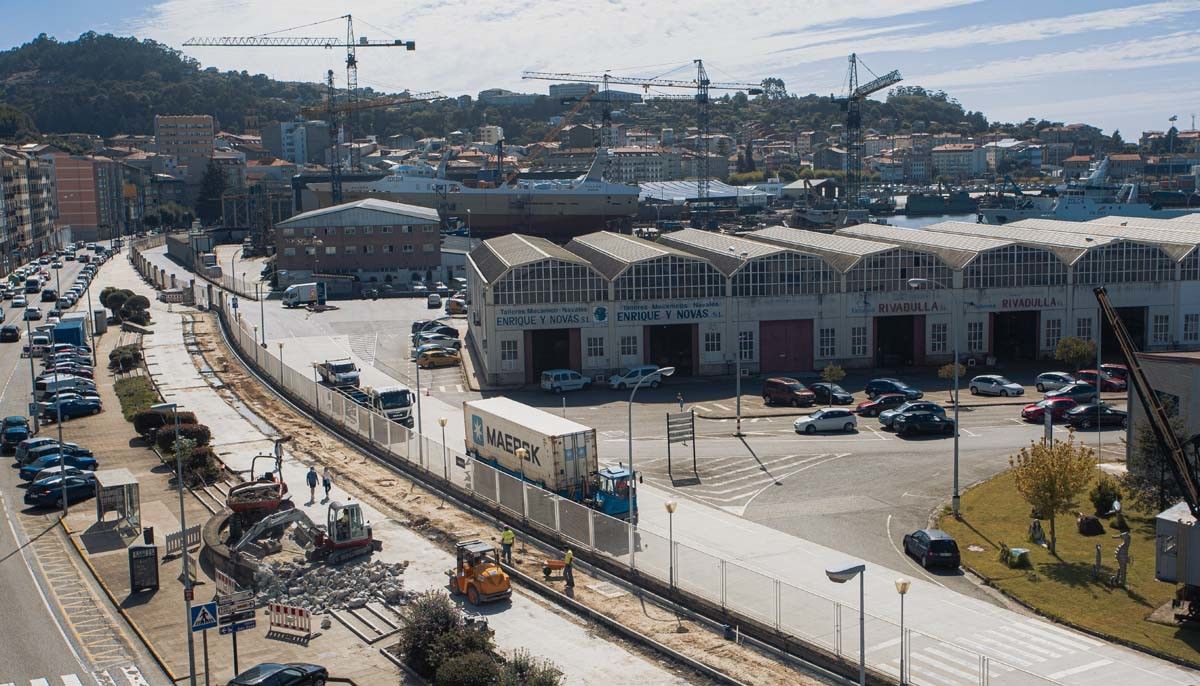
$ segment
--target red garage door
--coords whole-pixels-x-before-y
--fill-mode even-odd
[[[813,352],[813,320],[760,321],[759,337],[760,341],[760,368],[763,373],[778,372],[799,372],[812,370],[814,365]]]

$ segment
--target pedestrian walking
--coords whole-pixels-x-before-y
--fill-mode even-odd
[[[310,490],[310,499],[308,503],[310,505],[315,502],[315,490],[318,484],[318,475],[315,469],[315,466],[310,466],[310,468],[306,475],[306,480]]]
[[[567,588],[573,588],[574,584],[573,573],[573,564],[574,554],[572,549],[568,549],[564,557],[564,563],[563,574]]]
[[[508,564],[512,564],[512,549],[515,542],[515,534],[510,527],[506,527],[501,536],[502,554],[502,560]]]
[[[328,502],[330,499],[330,493],[332,486],[332,471],[327,465],[322,472],[322,484],[324,491],[325,497],[322,502]]]
[[[680,391],[676,396],[676,400],[679,406],[680,413],[684,412],[684,400],[683,396]]]

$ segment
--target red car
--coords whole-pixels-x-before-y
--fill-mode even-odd
[[[1043,400],[1026,406],[1022,409],[1021,416],[1025,421],[1036,423],[1044,422],[1044,414],[1047,409],[1051,411],[1052,421],[1060,421],[1064,419],[1067,412],[1079,404],[1071,397],[1056,397]]]
[[[1102,376],[1100,391],[1105,392],[1118,392],[1126,390],[1126,380],[1109,375],[1105,372]],[[1093,386],[1096,385],[1097,372],[1093,369],[1087,369],[1079,371],[1073,375],[1077,382],[1087,383]]]
[[[867,417],[873,416],[877,416],[885,410],[892,409],[905,403],[908,399],[906,395],[901,393],[889,393],[878,396],[874,399],[865,401],[861,403],[856,407],[856,411],[859,415]]]

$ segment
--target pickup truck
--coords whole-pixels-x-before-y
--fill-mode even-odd
[[[354,362],[348,358],[334,360],[327,360],[316,365],[317,370],[322,382],[333,387],[351,386],[358,387],[360,380],[360,371]]]

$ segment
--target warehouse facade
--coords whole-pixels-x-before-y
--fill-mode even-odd
[[[481,372],[490,384],[535,383],[543,369],[570,368],[597,379],[636,364],[671,365],[684,375],[732,375],[739,361],[744,373],[810,374],[831,363],[855,368],[933,365],[951,361],[955,335],[968,364],[1051,358],[1060,338],[1069,336],[1101,340],[1102,349],[1117,351],[1110,332],[1103,330],[1092,288],[1103,284],[1140,350],[1200,348],[1200,222],[1135,220],[1085,223],[1030,220],[999,226],[945,222],[917,230],[865,224],[828,234],[775,226],[737,236],[688,229],[663,235],[657,242],[605,231],[578,237],[563,247],[535,237],[509,235],[485,241],[470,253],[467,268],[472,304],[469,329]]]

